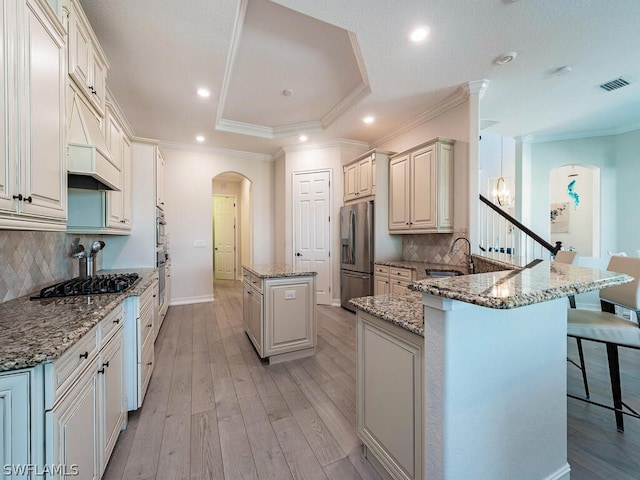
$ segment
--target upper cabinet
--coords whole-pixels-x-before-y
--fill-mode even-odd
[[[388,228],[391,233],[420,233],[453,232],[453,147],[454,141],[438,137],[428,142],[391,157],[389,168],[389,213]]]
[[[375,194],[375,153],[370,152],[344,166],[343,171],[344,178],[343,182],[344,194],[344,202],[346,203],[351,201],[364,199]]]
[[[108,62],[82,9],[76,0],[71,0],[69,14],[69,74],[97,111],[102,116],[105,111],[106,81],[107,71],[109,67]]]
[[[159,148],[156,148],[156,206],[162,210],[164,210],[165,203],[164,192],[164,173],[165,163]]]
[[[121,191],[107,191],[107,211],[106,215],[107,227],[112,228],[126,230],[131,230],[131,202],[132,190],[131,167],[131,141],[118,117],[114,108],[108,102],[106,113],[106,138],[111,154],[112,162],[118,166],[120,170],[120,179]]]
[[[22,0],[2,2],[0,65],[2,89],[0,123],[1,128],[0,139],[0,228],[39,230],[64,230],[66,215],[66,177],[65,160],[66,136],[65,113],[66,63],[64,29],[47,0]]]

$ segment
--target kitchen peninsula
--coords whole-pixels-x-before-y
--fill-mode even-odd
[[[421,369],[421,377],[415,386],[423,396],[414,398],[413,405],[417,408],[416,421],[423,421],[423,435],[417,422],[412,428],[423,447],[415,459],[401,457],[407,450],[392,444],[390,450],[376,449],[361,431],[361,418],[366,419],[367,412],[359,410],[368,400],[365,396],[372,391],[359,385],[358,412],[358,432],[369,450],[373,451],[380,463],[398,467],[394,478],[419,478],[495,480],[511,478],[541,480],[569,479],[570,469],[567,459],[566,384],[566,297],[633,281],[626,275],[543,261],[534,267],[438,279],[419,280],[411,285],[414,301],[424,306],[422,329],[416,318],[420,313],[408,296],[363,297],[352,301],[358,309],[358,373],[361,377],[362,342],[366,346],[365,324],[385,329],[384,323],[412,333],[414,341],[421,333],[424,337],[419,350],[404,342],[397,331],[368,337],[383,345],[382,339],[388,339],[386,352],[396,353],[395,364]],[[378,422],[382,437],[393,423]],[[397,383],[400,376],[389,373],[390,379]]]
[[[316,344],[316,278],[317,272],[309,271],[289,265],[243,265],[243,320],[246,332],[260,357],[269,359],[270,364],[314,355]]]

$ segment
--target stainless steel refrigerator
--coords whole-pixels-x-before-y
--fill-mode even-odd
[[[366,201],[342,207],[340,213],[341,249],[341,306],[351,311],[356,309],[348,303],[349,299],[364,296],[373,295],[374,233],[373,201]]]

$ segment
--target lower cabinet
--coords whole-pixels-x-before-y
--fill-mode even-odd
[[[423,435],[424,429],[423,386],[423,350],[424,338],[358,309],[357,318],[357,386],[356,395],[357,433],[364,444],[368,454],[372,454],[392,478],[400,480],[423,479]]]
[[[392,267],[380,264],[375,264],[374,273],[374,295],[389,294],[400,294],[409,292],[408,287],[416,279],[415,270],[407,268]]]
[[[315,354],[316,336],[316,320],[315,307],[316,303],[315,276],[299,276],[275,278],[261,278],[243,268],[243,320],[246,331],[260,357],[269,358],[270,364]]]
[[[98,352],[88,356],[81,364],[80,373],[72,376],[74,382],[55,401],[52,408],[46,412],[46,431],[51,433],[46,435],[47,465],[54,467],[50,478],[59,479],[63,478],[98,479],[102,476],[121,430],[125,427],[126,421],[124,370],[123,310],[121,305],[98,325],[96,335],[100,346]],[[66,354],[54,362],[51,370],[55,376],[60,370],[56,368],[56,363],[60,360],[67,366],[70,355]],[[110,338],[104,345],[99,341],[102,337],[101,329],[108,326]],[[72,347],[70,354],[84,357],[88,352],[78,352]]]

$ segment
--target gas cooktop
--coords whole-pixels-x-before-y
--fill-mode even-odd
[[[37,299],[85,295],[92,295],[106,293],[116,293],[124,291],[136,283],[139,279],[138,273],[123,273],[119,274],[98,275],[86,277],[78,277],[44,288],[37,294],[30,297],[31,300]]]

